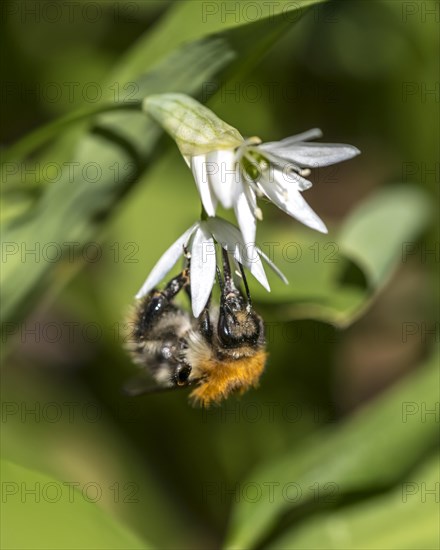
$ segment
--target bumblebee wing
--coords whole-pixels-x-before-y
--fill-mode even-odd
[[[163,391],[175,388],[163,386],[156,383],[151,377],[146,374],[140,374],[135,376],[134,376],[126,381],[123,386],[123,393],[130,396],[136,396]]]
[[[150,377],[146,374],[140,374],[127,380],[124,384],[123,389],[123,393],[129,396],[134,397],[149,394],[171,391],[182,388],[182,386],[173,385],[167,386],[160,385],[156,382]]]

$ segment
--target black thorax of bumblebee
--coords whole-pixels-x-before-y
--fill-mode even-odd
[[[194,362],[206,354],[208,360],[231,361],[249,357],[265,346],[264,325],[260,316],[254,311],[248,286],[242,266],[238,263],[245,291],[244,295],[235,284],[229,262],[228,253],[222,248],[223,277],[217,266],[217,277],[220,288],[220,302],[218,306],[211,304],[211,297],[198,319],[194,317],[174,303],[174,298],[183,288],[190,297],[190,259],[187,253],[187,267],[169,282],[162,291],[153,290],[141,300],[134,313],[131,337],[127,347],[134,361],[142,367],[147,368],[160,386],[168,388],[191,385],[201,381],[194,373]],[[138,390],[130,393],[143,393]]]

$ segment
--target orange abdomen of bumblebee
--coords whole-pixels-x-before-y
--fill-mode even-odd
[[[205,373],[207,381],[201,381],[189,395],[196,403],[206,407],[213,403],[217,403],[229,396],[229,394],[235,391],[243,393],[251,387],[256,387],[266,364],[267,354],[263,349],[252,355],[252,356],[220,361],[213,359],[208,359],[200,369]]]

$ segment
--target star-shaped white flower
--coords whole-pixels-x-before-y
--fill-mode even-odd
[[[349,159],[361,152],[354,146],[341,144],[307,143],[310,139],[322,137],[320,129],[313,129],[277,142],[262,143],[259,138],[244,139],[238,131],[215,115],[210,109],[185,94],[173,93],[147,96],[143,103],[143,110],[154,118],[175,140],[185,160],[192,170],[201,198],[203,206],[208,216],[215,217],[218,201],[227,209],[234,208],[237,220],[245,242],[255,243],[256,220],[263,217],[257,205],[257,196],[265,196],[283,211],[313,229],[326,233],[325,224],[309,206],[302,196],[302,192],[311,187],[311,182],[305,179],[310,173],[310,169],[323,167]]]
[[[327,166],[352,158],[361,152],[354,146],[342,144],[306,143],[312,139],[323,137],[318,128],[276,142],[261,143],[259,138],[244,139],[236,129],[223,121],[208,108],[189,96],[178,93],[168,93],[145,97],[143,104],[144,111],[154,118],[175,140],[185,160],[193,172],[204,208],[208,216],[215,216],[218,202],[226,209],[234,208],[237,220],[245,242],[255,243],[256,220],[262,218],[261,211],[257,205],[257,196],[265,196],[283,211],[313,229],[326,233],[325,224],[309,206],[302,196],[302,192],[311,187],[311,182],[305,179],[310,173],[310,169]]]
[[[361,152],[354,146],[343,144],[308,143],[307,140],[322,137],[320,129],[313,129],[277,142],[261,143],[257,137],[243,140],[242,144],[235,148],[214,150],[207,153],[185,157],[191,168],[205,209],[209,216],[215,216],[218,201],[225,208],[233,208],[241,231],[246,242],[255,242],[256,220],[261,218],[261,211],[257,205],[257,196],[264,196],[285,212],[305,225],[327,234],[326,226],[303,198],[302,192],[311,187],[312,183],[305,178],[310,174],[310,169],[327,166],[352,158]]]
[[[217,264],[215,241],[232,255],[235,261],[246,267],[259,282],[270,292],[270,289],[261,259],[262,257],[276,273],[287,283],[287,279],[266,255],[253,243],[246,243],[238,228],[225,220],[218,217],[211,217],[195,223],[176,240],[161,257],[152,270],[135,298],[140,299],[149,293],[169,272],[186,250],[190,253],[191,260],[190,265],[191,295],[192,312],[196,318],[200,315],[207,303],[214,284]]]

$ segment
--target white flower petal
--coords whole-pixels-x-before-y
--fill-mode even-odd
[[[293,167],[288,163],[290,162],[285,162],[283,168],[273,167],[271,166],[270,170],[266,177],[270,177],[273,181],[276,177],[277,180],[283,180],[283,187],[292,187],[298,190],[302,191],[307,190],[312,187],[312,182],[306,179],[297,173]]]
[[[205,222],[211,232],[216,240],[224,248],[234,256],[235,260],[248,268],[251,273],[266,290],[270,291],[270,287],[265,273],[264,268],[254,243],[245,243],[239,230],[235,226],[220,218],[212,218]]]
[[[236,156],[234,150],[219,150],[208,153],[206,158],[207,166],[207,171],[212,190],[224,208],[231,208],[237,195],[238,189],[241,185],[239,166],[236,160]]]
[[[193,315],[197,318],[206,306],[214,283],[216,270],[216,258],[214,241],[207,227],[205,227],[205,222],[201,222],[193,238],[191,249],[191,265],[190,269],[191,285],[191,300]]]
[[[361,152],[355,147],[350,145],[342,144],[309,143],[299,142],[290,146],[282,144],[282,141],[277,143],[263,144],[257,147],[282,159],[287,160],[305,168],[314,168],[328,166],[352,158]]]
[[[247,268],[262,286],[270,293],[270,286],[265,273],[264,267],[258,254],[255,244],[248,243],[239,249],[237,249],[233,252],[234,258]]]
[[[314,128],[296,135],[287,137],[282,140],[275,142],[267,142],[259,146],[261,147],[266,146],[279,146],[286,147],[299,142],[309,141],[309,140],[322,138],[323,134],[319,128]]]
[[[256,217],[255,212],[258,210],[257,205],[257,201],[256,194],[253,188],[249,185],[247,186],[243,185],[243,190],[248,203],[249,207]]]
[[[204,208],[208,216],[215,216],[215,213],[217,202],[210,187],[206,169],[206,155],[199,155],[191,157],[191,167],[195,180],[201,199]]]
[[[283,174],[278,170],[274,170],[273,174],[275,181],[271,182],[261,177],[260,184],[267,197],[277,206],[285,212],[307,226],[323,233],[328,233],[327,229],[324,223],[310,207],[292,182],[289,183]]]
[[[145,282],[139,291],[135,296],[138,300],[146,295],[163,279],[172,268],[183,253],[183,248],[188,242],[191,236],[198,224],[197,223],[193,225],[171,245],[158,261],[153,268]]]
[[[290,177],[296,181],[298,188],[299,191],[304,191],[310,189],[312,186],[312,182],[302,177],[295,173],[293,173]]]
[[[260,256],[267,262],[269,266],[281,279],[285,284],[289,284],[289,282],[285,275],[282,272],[270,259],[261,249],[257,247],[257,251]]]
[[[254,212],[250,205],[244,192],[241,192],[235,202],[234,209],[238,224],[245,243],[254,243],[256,234],[256,218]],[[247,190],[255,195],[252,189]]]

